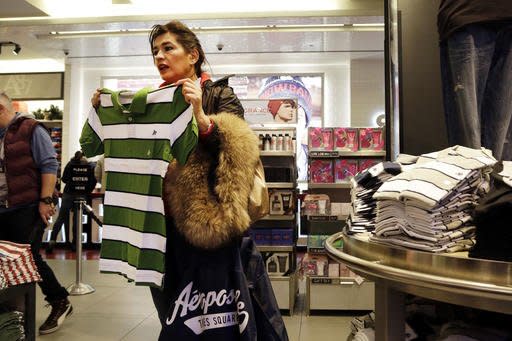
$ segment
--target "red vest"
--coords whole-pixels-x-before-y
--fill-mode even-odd
[[[7,200],[8,207],[13,207],[38,201],[40,196],[41,180],[41,175],[32,156],[31,147],[32,134],[35,128],[39,124],[36,120],[22,117],[18,119],[9,126],[4,138],[4,158],[5,172],[8,191]]]

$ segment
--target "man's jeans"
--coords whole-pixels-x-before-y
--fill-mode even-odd
[[[512,24],[502,25],[488,25],[474,24],[464,27],[456,32],[440,45],[441,69],[443,84],[444,105],[449,144],[454,145],[462,145],[473,148],[485,147],[492,150],[494,156],[498,159],[512,160]]]

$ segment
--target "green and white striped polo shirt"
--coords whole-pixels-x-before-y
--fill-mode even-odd
[[[197,144],[198,138],[198,128],[190,105],[185,100],[179,87],[169,86],[155,90],[143,89],[135,93],[123,92],[114,92],[107,89],[102,89],[100,99],[101,105],[97,112],[91,109],[80,139],[82,149],[87,157],[103,154],[105,158],[106,184],[104,203],[104,216],[100,262],[100,271],[122,274],[139,285],[161,286],[164,272],[166,236],[162,187],[168,164],[174,157],[183,165]]]

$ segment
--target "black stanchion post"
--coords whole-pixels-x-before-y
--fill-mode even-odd
[[[77,198],[74,202],[73,210],[74,214],[74,221],[76,228],[75,243],[76,241],[76,279],[75,283],[71,284],[67,289],[70,295],[83,295],[91,293],[96,290],[91,286],[82,282],[82,233],[83,227],[82,223],[83,207],[86,203],[84,198]]]

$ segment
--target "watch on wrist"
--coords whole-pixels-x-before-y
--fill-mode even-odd
[[[49,196],[42,198],[39,199],[39,201],[44,203],[48,205],[52,205],[53,203],[53,198]]]

